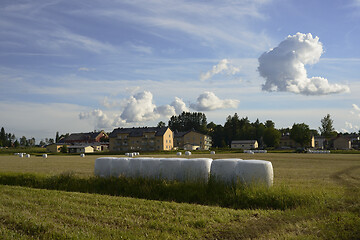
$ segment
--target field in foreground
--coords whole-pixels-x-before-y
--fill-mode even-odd
[[[43,239],[54,238],[63,239],[70,238],[93,239],[97,238],[164,239],[232,239],[255,238],[259,239],[290,238],[359,239],[360,235],[360,201],[359,190],[360,162],[359,155],[278,154],[248,155],[244,154],[215,155],[216,158],[232,158],[236,157],[245,159],[254,158],[268,160],[273,163],[275,176],[275,187],[284,186],[290,191],[297,192],[299,196],[311,194],[318,196],[318,200],[310,204],[282,210],[255,208],[238,210],[213,206],[150,200],[104,195],[29,188],[25,187],[0,185],[0,235],[2,239],[25,239],[38,238]],[[28,159],[11,156],[0,156],[0,177],[13,172],[22,173],[35,173],[47,176],[72,171],[78,178],[85,178],[92,175],[96,157],[81,158],[77,156],[50,156],[47,160],[36,156]],[[204,154],[191,157],[211,157]],[[281,191],[274,192],[281,197]]]

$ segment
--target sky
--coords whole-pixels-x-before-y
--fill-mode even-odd
[[[321,120],[329,113],[338,132],[358,132],[360,124],[360,0],[308,0],[225,0],[221,1],[149,0],[79,0],[75,1],[59,0],[1,0],[0,5],[0,126],[19,137],[36,138],[37,142],[46,138],[54,138],[57,131],[61,134],[102,130],[110,131],[118,127],[156,126],[159,121],[167,123],[170,117],[185,111],[199,111],[205,113],[208,121],[224,125],[227,116],[237,114],[241,117],[248,117],[251,122],[273,120],[276,128],[290,127],[295,123],[307,123],[313,130],[321,127]]]

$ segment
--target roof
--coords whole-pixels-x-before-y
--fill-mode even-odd
[[[104,131],[99,131],[101,132],[97,132],[81,133],[73,133],[66,137],[60,140],[59,139],[59,143],[63,143],[70,142],[79,141],[84,142],[95,141],[95,139]]]
[[[200,134],[205,135],[207,134],[204,134],[193,129],[191,130],[181,132],[175,131],[174,134],[174,138],[178,137],[182,137],[187,134],[191,132],[194,132]]]
[[[113,137],[111,138],[117,137],[117,134],[128,134],[130,138],[131,137],[140,137],[144,135],[144,133],[155,133],[155,136],[163,136],[165,133],[169,128],[167,127],[140,127],[138,128],[119,128],[112,130],[114,131],[109,134],[109,137]]]
[[[258,141],[256,140],[234,140],[230,143],[233,144],[253,144]]]

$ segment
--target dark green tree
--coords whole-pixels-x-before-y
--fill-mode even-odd
[[[26,137],[24,136],[23,135],[20,139],[20,145],[23,146],[27,146],[28,143]]]
[[[67,153],[68,152],[68,148],[67,145],[64,144],[61,149],[62,154],[63,153]]]
[[[301,147],[305,147],[306,146],[310,143],[311,137],[311,132],[309,126],[306,124],[305,123],[297,124],[294,123],[290,132],[290,138],[301,145]]]
[[[1,128],[0,137],[0,146],[4,147],[5,145],[6,147],[6,142],[7,138],[6,133],[4,127]]]
[[[157,127],[166,127],[166,124],[162,121],[160,121],[157,125]]]
[[[321,121],[321,127],[319,127],[319,129],[321,136],[325,137],[325,138],[329,139],[337,135],[337,134],[333,126],[333,120],[331,118],[330,114],[327,114]]]
[[[278,147],[280,142],[281,134],[281,132],[273,127],[271,126],[273,125],[267,125],[271,127],[269,127],[265,128],[263,136],[263,140],[266,147]]]
[[[56,142],[57,143],[60,139],[58,130],[56,133],[55,143]]]
[[[207,132],[207,121],[206,117],[204,113],[196,112],[190,113],[192,112],[183,112],[183,113],[177,116],[172,116],[169,121],[168,125],[172,131],[179,131],[179,132],[192,130],[193,129],[196,131],[206,134]]]

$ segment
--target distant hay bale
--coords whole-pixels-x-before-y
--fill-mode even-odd
[[[215,151],[211,151],[210,154],[215,155]]]
[[[186,155],[188,156],[192,154],[191,153],[190,151],[186,151],[185,154]]]
[[[80,157],[83,157],[84,159],[85,155],[83,152],[81,155],[80,153]]]
[[[47,154],[43,154],[42,156],[43,158],[47,158],[49,156]]]
[[[26,154],[25,156],[26,158],[30,158],[30,154]]]
[[[181,152],[176,152],[178,153],[175,155],[180,156],[183,154]]]
[[[21,158],[23,158],[23,153],[20,153],[18,156]]]

